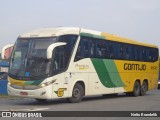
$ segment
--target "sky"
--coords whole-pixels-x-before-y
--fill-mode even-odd
[[[71,27],[80,27],[99,31],[104,32],[115,34],[138,41],[157,45],[160,49],[160,0],[0,0],[0,52],[4,45],[11,44],[9,43],[14,43],[18,36],[23,33],[31,31],[35,29],[50,27],[56,27],[60,26]]]

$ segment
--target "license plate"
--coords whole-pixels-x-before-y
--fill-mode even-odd
[[[26,92],[20,92],[20,95],[28,95],[28,93]]]

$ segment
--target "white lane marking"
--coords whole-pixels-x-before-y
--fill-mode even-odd
[[[4,111],[41,111],[51,109],[49,108],[30,108],[28,109],[15,109],[3,110]]]

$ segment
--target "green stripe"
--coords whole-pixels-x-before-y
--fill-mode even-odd
[[[103,62],[105,63],[105,67],[107,68],[107,72],[108,71],[112,82],[114,83],[115,87],[120,87],[124,86],[124,83],[122,81],[117,68],[114,62],[114,60],[105,60],[104,58]]]
[[[34,81],[29,81],[25,82],[26,85],[30,85],[34,83]]]
[[[124,86],[123,82],[122,81],[116,66],[113,60],[100,59],[92,58],[91,60],[97,73],[99,78],[101,82],[104,86],[109,88],[116,87],[120,87]]]
[[[99,78],[101,82],[105,87],[109,87],[110,88],[115,86],[113,82],[112,82],[109,74],[104,63],[102,59],[93,59],[95,58],[91,59],[92,62],[94,66]]]
[[[28,81],[24,83],[27,85],[38,85],[44,80],[34,80],[32,81]]]
[[[82,36],[94,38],[102,39],[106,39],[104,36],[96,35],[88,33],[83,33],[83,32],[79,34]]]
[[[35,82],[31,85],[38,85],[44,80],[38,80],[34,81]]]

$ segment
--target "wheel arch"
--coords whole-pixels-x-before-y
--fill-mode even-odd
[[[138,81],[140,85],[142,84],[140,79],[136,79],[134,83],[137,81]]]
[[[82,80],[77,80],[74,82],[73,83],[71,86],[71,88],[69,92],[69,96],[72,96],[72,92],[75,85],[78,83],[83,87],[84,91],[84,97],[86,93],[86,86],[84,81]]]

